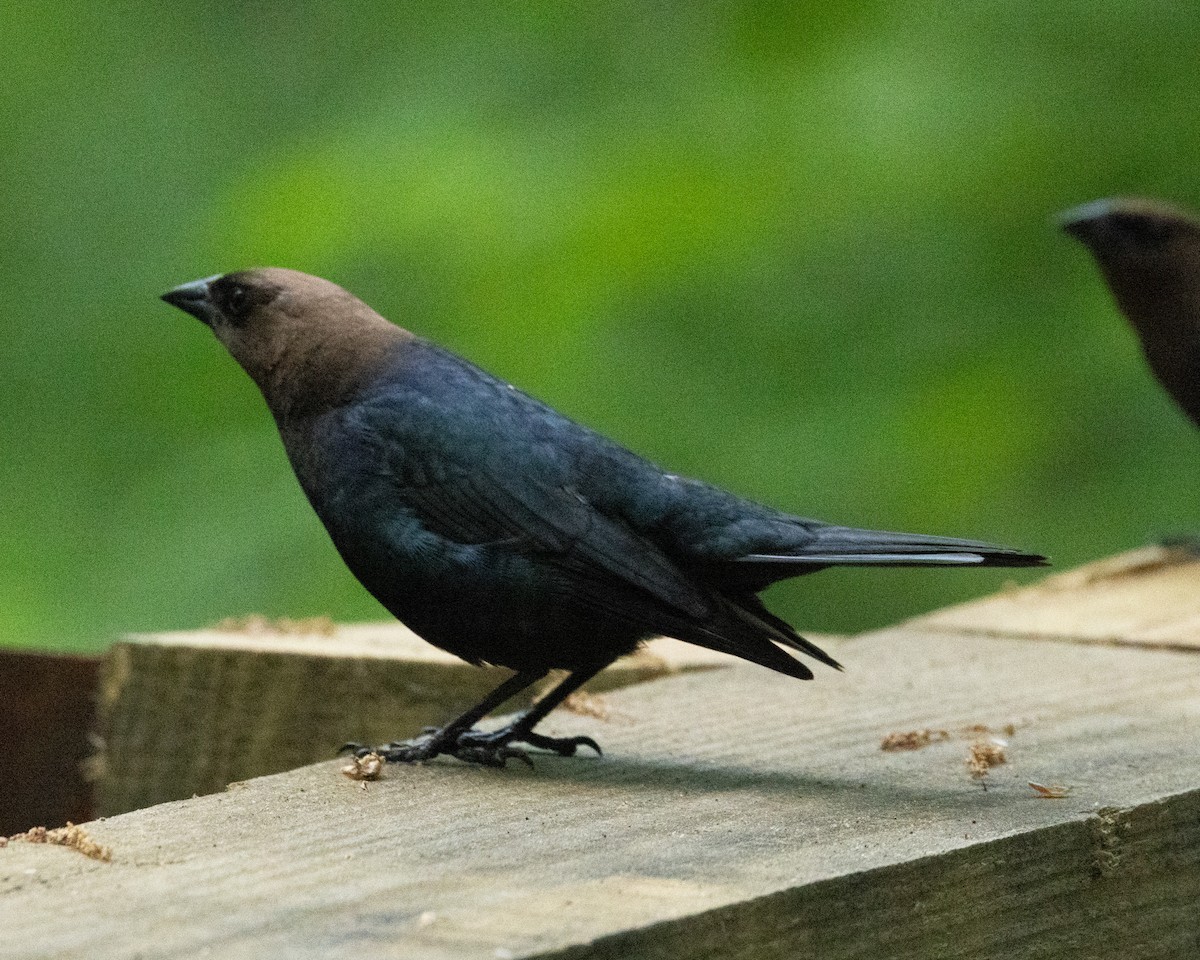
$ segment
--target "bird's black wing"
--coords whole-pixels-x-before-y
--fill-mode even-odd
[[[537,420],[553,412],[515,392],[479,397],[472,393],[435,399],[392,392],[358,405],[354,413],[356,431],[370,440],[377,469],[385,472],[395,499],[413,513],[427,530],[456,543],[484,545],[525,554],[551,553],[636,586],[686,617],[703,618],[712,613],[712,599],[658,547],[619,519],[599,511],[573,484],[569,456]]]

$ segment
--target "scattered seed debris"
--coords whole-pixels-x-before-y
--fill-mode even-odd
[[[991,768],[1006,763],[1007,759],[1005,752],[1006,742],[994,738],[987,740],[981,740],[971,744],[966,762],[971,778],[981,780],[987,776]]]
[[[25,832],[0,839],[0,847],[6,846],[10,842],[21,842],[51,844],[72,848],[86,856],[104,862],[112,862],[112,849],[102,845],[93,840],[83,827],[69,821],[64,827],[48,829],[44,826],[35,827]]]
[[[886,752],[908,751],[919,750],[935,742],[943,742],[950,739],[950,733],[942,729],[923,729],[914,731],[889,733],[883,739],[880,745],[880,749]]]
[[[1048,799],[1058,799],[1065,798],[1069,794],[1071,789],[1069,786],[1055,785],[1046,785],[1030,781],[1029,780],[1028,784],[1039,798]]]
[[[966,761],[971,778],[983,784],[991,768],[1007,762],[1006,748],[1009,742],[996,734],[1001,732],[1007,736],[1015,734],[1018,725],[1010,722],[996,728],[980,723],[962,727],[957,732],[957,737],[971,741]],[[879,748],[886,752],[913,751],[920,750],[935,743],[946,742],[954,737],[948,730],[927,728],[912,731],[888,733],[882,740]]]
[[[1016,725],[1010,722],[997,729],[984,724],[974,724],[963,728],[961,732],[964,737],[980,737],[1000,733],[1010,737],[1016,733]]]
[[[309,635],[330,636],[336,632],[336,626],[333,620],[326,616],[299,619],[283,618],[270,618],[261,614],[250,614],[237,617],[227,617],[215,624],[213,629],[223,632],[231,632],[252,634]]]
[[[373,752],[360,757],[353,757],[350,763],[341,769],[342,774],[353,780],[363,781],[364,788],[366,781],[373,781],[380,778],[384,764],[383,757]]]

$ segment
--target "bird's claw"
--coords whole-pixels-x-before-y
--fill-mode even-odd
[[[594,750],[598,755],[603,755],[600,747],[592,738],[584,736],[557,738],[530,732],[516,733],[507,728],[490,734],[473,730],[467,731],[459,736],[457,743],[459,750],[466,751],[488,750],[501,753],[511,751],[510,755],[517,755],[532,766],[532,762],[523,750],[515,750],[510,744],[517,743],[526,744],[537,749],[556,753],[561,756],[574,756],[579,746],[586,746]]]
[[[504,767],[508,759],[518,759],[532,768],[533,762],[524,750],[508,746],[465,746],[459,745],[452,755],[461,760],[491,767]]]
[[[435,748],[431,741],[432,737],[424,736],[410,741],[392,741],[387,744],[373,747],[354,741],[344,743],[337,750],[338,754],[349,752],[360,759],[371,754],[379,756],[389,762],[415,762],[432,758],[442,751]]]
[[[556,738],[535,733],[514,731],[508,728],[493,732],[468,730],[451,737],[445,736],[445,731],[437,728],[425,728],[421,736],[409,741],[395,741],[376,747],[369,747],[357,742],[350,742],[343,745],[338,752],[352,751],[357,758],[373,753],[391,763],[413,763],[426,761],[442,755],[452,756],[462,761],[492,767],[504,767],[509,759],[516,759],[532,767],[534,763],[526,751],[513,744],[519,743],[567,757],[575,755],[579,747],[586,746],[602,756],[602,750],[595,740],[586,736]]]
[[[595,751],[596,755],[603,756],[602,751],[598,743],[590,737],[584,736],[557,738],[549,737],[531,732],[520,739],[531,746],[541,749],[554,752],[562,756],[574,756],[579,747],[585,746]]]
[[[471,737],[472,731],[468,731],[452,739],[438,736],[442,731],[436,728],[408,742],[392,742],[383,747],[378,748],[374,751],[389,762],[410,763],[427,761],[439,755],[452,756],[464,762],[493,767],[504,767],[508,759],[518,759],[532,767],[532,762],[524,750],[511,746],[503,739],[489,740],[486,735],[476,738]]]

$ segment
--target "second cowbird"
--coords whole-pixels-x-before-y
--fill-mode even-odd
[[[1059,218],[1064,230],[1082,242],[1093,254],[1119,306],[1138,335],[1147,361],[1160,383],[1196,425],[1200,427],[1200,220],[1166,202],[1138,197],[1099,200],[1068,211]]]
[[[439,730],[377,749],[390,761],[419,761],[443,754],[493,766],[524,755],[516,743],[570,755],[582,744],[600,751],[591,738],[541,736],[533,728],[550,710],[602,669],[652,635],[667,635],[747,660],[802,680],[813,673],[785,647],[835,667],[837,662],[767,610],[755,594],[772,583],[832,566],[1030,566],[1043,558],[978,542],[835,526],[782,513],[697,481],[670,474],[458,357],[392,324],[329,280],[270,267],[188,282],[162,298],[205,322],[260,388],[275,419],[298,480],[350,570],[387,609],[424,639],[474,664],[492,663],[517,671],[479,705]],[[473,729],[480,719],[556,667],[570,672],[562,683],[511,724],[491,733]]]

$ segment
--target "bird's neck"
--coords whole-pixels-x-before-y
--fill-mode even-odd
[[[1183,278],[1172,275],[1157,275],[1139,283],[1119,283],[1113,285],[1118,304],[1133,326],[1145,345],[1171,353],[1184,346],[1194,347],[1200,335],[1200,286],[1189,277]]]
[[[1139,284],[1114,285],[1117,301],[1136,332],[1149,365],[1163,386],[1182,408],[1200,425],[1200,286],[1194,276],[1169,275],[1156,277]]]
[[[251,371],[281,429],[291,422],[317,415],[343,405],[353,398],[381,367],[398,344],[413,339],[412,334],[380,318],[364,318],[324,331],[305,331],[303,336],[280,338],[272,355],[257,371]]]

